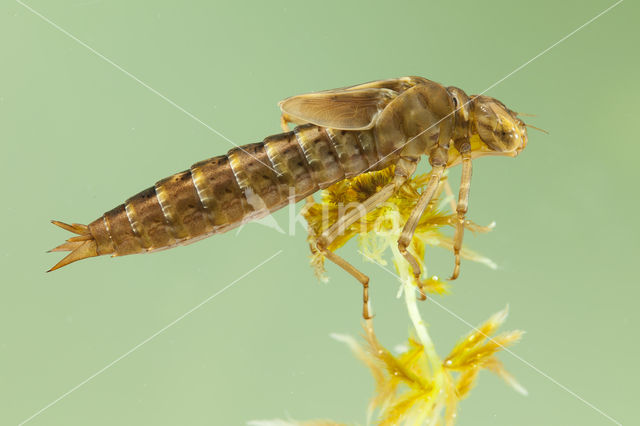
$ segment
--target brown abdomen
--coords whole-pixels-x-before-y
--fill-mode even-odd
[[[232,149],[225,155],[216,157],[194,164],[190,169],[173,175],[158,182],[153,186],[133,196],[89,225],[89,230],[96,241],[98,254],[124,255],[159,250],[195,241],[215,233],[224,232],[243,223],[260,218],[292,202],[296,202],[311,194],[340,180],[362,173],[379,158],[370,132],[349,132],[322,128],[314,125],[301,125],[292,132],[271,136],[260,142]]]

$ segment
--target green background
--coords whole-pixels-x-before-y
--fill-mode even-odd
[[[90,259],[50,274],[43,273],[62,256],[44,253],[69,235],[49,223],[50,219],[87,223],[159,179],[231,148],[231,144],[17,2],[6,0],[0,7],[0,193],[0,425],[22,422],[281,249],[281,254],[55,403],[28,423],[35,425],[240,425],[253,418],[325,418],[362,424],[374,384],[368,372],[330,332],[360,335],[360,287],[341,270],[329,265],[330,284],[318,284],[310,270],[304,230],[298,225],[293,236],[256,224],[182,248],[144,256]],[[436,299],[464,320],[476,325],[509,303],[511,313],[504,329],[523,329],[528,333],[513,350],[526,363],[504,352],[499,357],[531,394],[524,398],[489,373],[481,374],[478,386],[460,406],[459,425],[600,425],[615,424],[575,395],[623,424],[637,423],[638,355],[638,175],[638,4],[627,0],[486,93],[516,110],[538,115],[528,121],[549,131],[549,136],[531,130],[529,145],[517,159],[487,158],[475,162],[469,217],[481,224],[496,220],[497,230],[486,236],[467,236],[466,243],[499,263],[498,271],[465,261],[451,295]],[[236,143],[250,143],[279,132],[277,101],[290,95],[406,75],[419,75],[475,93],[482,91],[611,5],[613,1],[305,2],[55,1],[29,0],[36,11]],[[397,283],[376,265],[364,262],[353,243],[339,251],[372,277],[372,295],[379,337],[390,348],[406,339],[409,323],[403,302],[395,298]],[[428,301],[419,306],[443,357],[470,326]],[[430,272],[445,276],[452,270],[452,255],[437,248],[428,251]],[[283,210],[273,217],[286,232],[289,212]]]

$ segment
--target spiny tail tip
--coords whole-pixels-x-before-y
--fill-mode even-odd
[[[97,256],[97,246],[95,241],[89,231],[88,227],[85,225],[74,223],[70,225],[63,222],[52,220],[53,224],[77,235],[66,240],[66,242],[48,251],[50,252],[65,251],[71,252],[50,269],[45,272],[51,272],[56,270],[71,263],[85,258]]]

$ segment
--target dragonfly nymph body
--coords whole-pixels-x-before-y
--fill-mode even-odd
[[[484,96],[469,96],[456,87],[447,87],[420,77],[404,77],[291,97],[280,102],[284,133],[267,137],[263,141],[233,148],[226,154],[196,163],[188,169],[163,179],[87,225],[53,222],[58,226],[77,234],[52,251],[71,251],[51,271],[81,259],[103,255],[117,256],[155,251],[187,244],[262,217],[291,203],[296,202],[339,181],[367,172],[395,166],[395,180],[364,202],[362,208],[348,211],[317,238],[317,249],[363,283],[365,292],[365,318],[368,278],[326,247],[340,232],[393,195],[414,172],[421,157],[427,155],[432,169],[429,182],[405,226],[397,245],[419,278],[421,272],[417,260],[406,250],[422,213],[431,200],[445,169],[461,163],[463,168],[457,211],[457,223],[454,240],[455,266],[452,278],[458,277],[465,216],[468,204],[472,159],[486,155],[516,156],[526,146],[527,136],[524,122],[498,100]],[[288,132],[288,122],[298,126]]]

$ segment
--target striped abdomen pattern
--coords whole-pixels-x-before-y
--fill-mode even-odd
[[[89,230],[96,242],[98,255],[108,254],[123,255],[165,249],[176,245],[189,243],[213,234],[223,232],[248,221],[262,217],[292,202],[296,202],[313,193],[343,179],[355,176],[369,169],[378,170],[389,164],[388,160],[380,163],[373,131],[344,131],[303,124],[290,132],[267,137],[264,141],[232,149],[227,154],[196,163],[189,169],[166,178],[128,199],[125,203],[106,213],[89,225]]]

